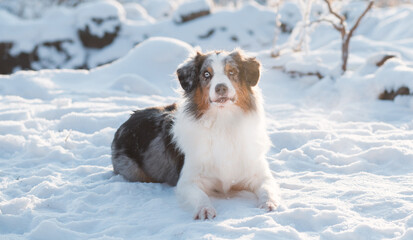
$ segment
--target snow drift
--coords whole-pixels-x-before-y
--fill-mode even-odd
[[[308,53],[288,53],[277,58],[270,58],[275,12],[256,5],[246,5],[238,9],[224,9],[179,25],[163,14],[173,12],[178,6],[164,4],[159,13],[148,5],[143,4],[148,15],[135,7],[136,20],[142,14],[143,20],[130,21],[120,18],[121,29],[113,42],[99,51],[92,51],[87,62],[90,67],[125,56],[109,64],[88,70],[65,70],[16,71],[11,75],[0,75],[0,234],[3,239],[400,239],[407,240],[413,238],[413,101],[411,95],[398,96],[391,102],[376,99],[382,91],[406,86],[412,89],[413,57],[410,26],[412,7],[373,10],[359,27],[351,44],[349,70],[344,76],[335,73],[339,65],[340,39],[330,25],[319,24],[311,33]],[[200,45],[203,50],[240,46],[247,49],[263,63],[263,71],[259,84],[263,93],[269,133],[273,146],[267,157],[272,173],[280,185],[280,206],[276,211],[268,213],[257,208],[254,196],[244,192],[230,199],[213,199],[218,215],[213,221],[194,221],[191,213],[178,204],[172,186],[152,183],[131,183],[113,174],[110,157],[110,145],[116,130],[129,116],[133,110],[178,101],[179,95],[174,90],[179,87],[175,75],[176,67],[194,51],[193,45]],[[1,12],[0,38],[2,42],[8,37],[16,43],[6,47],[14,57],[44,41],[70,38],[74,40],[38,47],[38,53],[64,62],[54,50],[61,48],[75,56],[64,68],[84,63],[83,44],[73,38],[76,34],[74,11],[56,9],[45,14],[29,26],[22,20]],[[377,66],[377,60],[386,54],[396,56]],[[54,12],[62,22],[45,21]],[[321,76],[292,74],[298,72],[319,72]],[[32,31],[45,34],[33,42]],[[127,9],[123,14],[131,16],[133,10]],[[281,44],[289,35],[280,35]],[[115,14],[118,5],[110,5]],[[153,36],[176,37],[185,41],[170,38]],[[133,48],[137,39],[140,43]]]

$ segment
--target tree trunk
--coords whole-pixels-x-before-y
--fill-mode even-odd
[[[344,73],[347,69],[347,63],[348,59],[349,49],[350,36],[347,34],[345,34],[342,40],[342,71],[343,75]]]
[[[347,63],[349,55],[349,44],[350,40],[353,35],[354,32],[358,26],[361,20],[372,7],[374,2],[370,0],[368,5],[364,11],[358,18],[356,22],[352,28],[348,32],[347,30],[345,22],[346,18],[337,12],[333,10],[330,0],[324,0],[329,8],[329,12],[333,15],[338,19],[340,20],[340,24],[335,24],[334,22],[326,20],[331,23],[333,23],[332,24],[336,30],[337,30],[341,33],[342,41],[342,74],[344,74],[347,69]]]

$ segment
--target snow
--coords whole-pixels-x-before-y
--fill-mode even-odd
[[[280,16],[280,21],[286,24],[288,27],[293,28],[302,18],[301,13],[298,6],[295,4],[291,2],[287,2],[287,3],[282,5],[279,12]]]
[[[97,2],[91,2],[80,5],[77,11],[76,25],[78,29],[82,29],[87,26],[92,34],[99,37],[103,37],[106,32],[114,32],[115,27],[119,25],[120,21],[124,19],[126,14],[124,9],[121,4],[114,1],[99,1]],[[104,21],[101,23],[98,21],[100,20]]]
[[[32,71],[22,71],[9,76],[5,75],[1,77],[0,88],[5,94],[16,95],[31,99],[35,98],[48,99],[55,94],[59,94],[64,89],[69,89],[75,92],[91,92],[108,91],[113,86],[119,90],[124,91],[138,91],[143,92],[139,88],[151,89],[156,93],[173,94],[178,85],[173,76],[177,66],[181,63],[194,51],[192,47],[186,43],[175,39],[159,37],[155,37],[140,44],[130,51],[127,55],[111,64],[96,68],[90,71],[82,70],[78,71],[70,70],[55,71],[51,70],[43,70],[37,73]],[[156,65],[156,69],[152,68]],[[123,87],[130,88],[129,90]]]
[[[129,2],[131,3],[126,3],[123,5],[125,9],[126,14],[126,18],[133,20],[140,21],[146,21],[151,23],[155,22],[155,19],[150,16],[149,15],[146,9],[139,4],[134,2]]]
[[[211,6],[212,3],[208,0],[193,0],[191,1],[185,2],[182,4],[174,11],[173,18],[175,22],[180,23],[183,21],[183,17],[188,16],[192,14],[194,14],[205,11],[210,12]]]
[[[145,0],[147,1],[143,1],[142,5],[143,5],[151,17],[158,19],[164,19],[170,16],[173,12],[176,7],[176,1],[166,0]]]
[[[413,55],[410,26],[412,7],[375,8],[364,18],[350,43],[349,71],[341,76],[339,71],[341,39],[338,32],[325,22],[311,29],[308,53],[287,51],[278,58],[270,58],[276,13],[255,3],[232,9],[215,9],[210,15],[177,26],[171,17],[154,18],[154,10],[147,7],[151,1],[140,1],[140,5],[152,16],[151,21],[132,19],[141,15],[147,19],[142,9],[137,12],[126,9],[119,38],[103,49],[84,53],[76,41],[72,52],[88,55],[95,66],[107,61],[112,63],[88,70],[62,69],[58,70],[18,71],[11,75],[0,75],[0,239],[404,239],[413,239],[413,95],[397,96],[394,101],[382,101],[377,99],[381,92],[405,86],[413,90]],[[272,173],[279,184],[280,207],[275,211],[268,213],[256,207],[256,199],[251,193],[243,192],[229,199],[211,199],[218,215],[213,221],[194,221],[189,211],[177,201],[173,186],[153,183],[130,183],[113,173],[110,157],[110,145],[116,130],[136,109],[167,104],[177,101],[179,85],[175,75],[176,67],[196,50],[229,49],[243,46],[264,65],[259,85],[263,93],[269,133],[273,146],[267,156]],[[31,30],[22,19],[0,10],[0,41],[18,40],[18,48],[30,48],[34,39],[55,39],[55,35],[73,37],[78,9],[49,8],[39,19],[32,20]],[[112,1],[104,1],[99,6],[108,6],[108,10],[97,14],[122,11],[122,5]],[[40,51],[56,63],[61,62],[49,48]],[[290,72],[319,72],[323,77],[294,75]],[[380,67],[375,64],[386,55],[395,55]],[[209,38],[198,38],[211,29],[215,30]],[[170,1],[173,6],[168,13],[172,14],[179,1]],[[279,40],[282,45],[289,35],[284,33]],[[63,17],[52,22],[53,16],[61,13]],[[238,43],[230,40],[231,35],[238,36]],[[138,45],[131,43],[141,37]],[[17,26],[23,26],[15,31],[10,30]]]
[[[126,75],[121,75],[115,82],[112,86],[112,88],[117,90],[124,91],[129,92],[127,93],[132,93],[146,95],[144,94],[151,95],[160,95],[161,91],[155,86],[157,85],[152,84],[145,79],[138,75],[128,74],[124,74]]]

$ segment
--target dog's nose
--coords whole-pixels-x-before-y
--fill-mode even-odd
[[[224,84],[220,83],[222,84],[217,84],[215,88],[216,93],[221,96],[225,96],[226,95],[228,91],[228,87]]]

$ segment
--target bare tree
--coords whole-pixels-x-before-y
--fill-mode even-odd
[[[336,30],[340,32],[342,40],[342,73],[344,73],[347,69],[347,64],[349,52],[349,46],[350,40],[353,35],[354,32],[359,25],[360,21],[372,7],[373,5],[373,1],[369,1],[369,2],[366,8],[363,12],[358,18],[353,26],[350,30],[348,30],[345,21],[346,20],[345,16],[341,15],[335,11],[332,7],[330,0],[324,0],[328,6],[329,12],[339,20],[339,23],[337,24],[331,21],[325,20],[326,21],[330,22]]]
[[[273,49],[271,55],[271,56],[275,57],[274,52],[277,52],[276,48],[276,44],[278,40],[278,38],[281,33],[280,26],[281,28],[280,13],[280,6],[282,5],[283,1],[284,0],[281,0],[277,1],[271,6],[276,9],[277,12],[275,20],[276,27],[275,27],[273,43]]]
[[[307,54],[309,50],[308,44],[309,38],[310,16],[313,0],[300,0],[297,2],[302,16],[302,20],[297,23],[294,28],[289,37],[288,41],[284,44],[280,46],[276,46],[275,41],[274,42],[274,48],[271,54],[272,57],[277,57],[282,54],[283,51],[287,49],[294,52],[298,52],[304,50]],[[279,29],[280,25],[279,12],[277,15],[277,19],[276,24],[277,22],[276,38],[280,33]],[[279,5],[282,3],[279,0],[278,10],[280,9]]]
[[[303,47],[306,54],[309,50],[309,32],[310,18],[311,8],[313,0],[300,0],[299,3],[301,13],[302,11],[303,17],[302,22],[300,22],[302,30],[301,28],[297,41],[296,46],[294,46],[294,51],[301,51]]]

